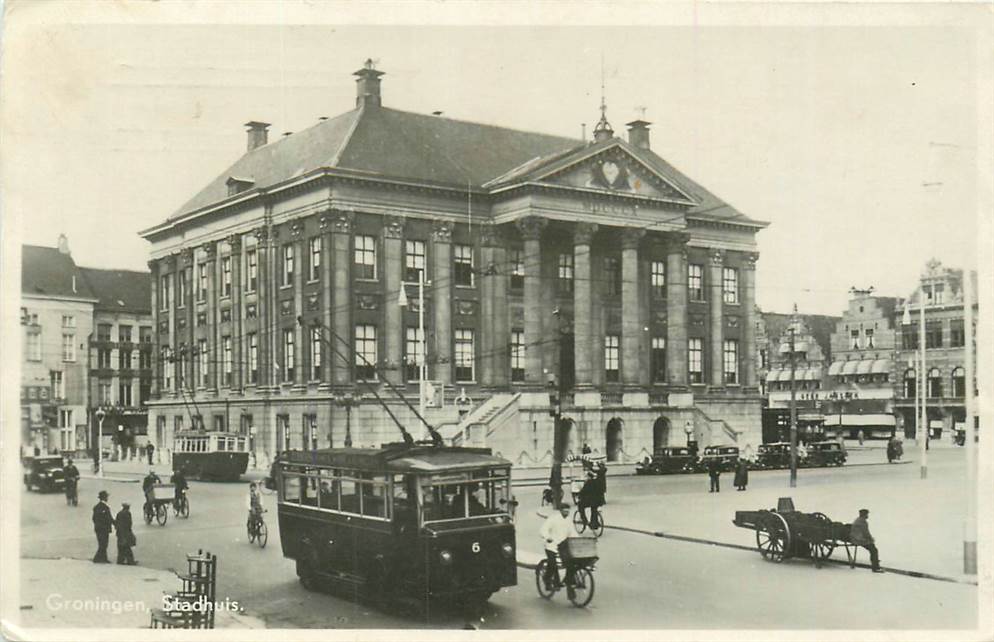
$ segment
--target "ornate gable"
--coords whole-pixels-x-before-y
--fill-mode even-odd
[[[637,195],[685,203],[689,205],[696,204],[694,200],[662,176],[645,165],[620,147],[612,147],[586,159],[582,159],[561,169],[541,178],[541,181],[565,186],[599,190],[619,194]]]

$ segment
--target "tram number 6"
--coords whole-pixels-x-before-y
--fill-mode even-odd
[[[473,542],[471,546],[471,549],[473,553],[479,553],[481,549],[480,550],[480,546],[479,542]]]

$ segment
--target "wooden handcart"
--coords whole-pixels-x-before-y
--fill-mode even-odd
[[[143,516],[146,523],[150,525],[154,518],[160,525],[164,526],[168,519],[168,511],[169,507],[174,501],[174,484],[155,484],[152,488],[151,497],[146,500],[143,504]]]
[[[857,547],[851,540],[851,525],[833,521],[821,512],[806,513],[794,510],[791,498],[781,498],[777,509],[750,511],[736,511],[733,525],[754,530],[757,548],[764,559],[778,563],[790,557],[810,558],[818,568],[838,548],[843,548],[846,552],[850,566],[854,566]]]

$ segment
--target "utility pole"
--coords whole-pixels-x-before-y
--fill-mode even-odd
[[[549,374],[547,383],[550,397],[550,414],[553,418],[553,445],[552,468],[550,476],[550,485],[553,495],[553,502],[557,510],[561,507],[563,494],[562,487],[562,465],[565,448],[563,431],[562,402],[565,392],[562,358],[562,347],[563,331],[561,327],[557,329],[557,344],[559,351],[559,377]],[[557,319],[561,319],[561,312],[558,308],[552,313]]]
[[[797,421],[796,398],[795,375],[796,362],[795,359],[795,340],[797,317],[797,307],[795,302],[789,328],[790,368],[790,436],[791,454],[790,477],[790,488],[796,487],[797,483]]]
[[[919,338],[920,360],[923,386],[921,399],[922,429],[920,444],[920,454],[921,460],[920,479],[927,479],[927,458],[929,434],[929,421],[927,411],[928,383],[928,372],[926,362],[925,292],[923,285],[919,287]]]
[[[977,575],[977,520],[976,513],[977,491],[976,428],[974,417],[975,409],[974,390],[973,307],[973,271],[964,269],[963,292],[965,323],[964,333],[965,375],[964,399],[965,405],[965,425],[966,487],[967,511],[964,528],[964,574]]]

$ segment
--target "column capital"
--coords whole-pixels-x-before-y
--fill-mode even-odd
[[[217,245],[216,241],[210,241],[205,243],[200,246],[204,251],[206,253],[206,257],[209,262],[215,259],[217,254]]]
[[[590,245],[593,237],[598,230],[599,225],[592,223],[578,223],[574,229],[574,245]]]
[[[481,225],[480,232],[481,246],[486,247],[500,247],[502,244],[502,236],[501,231],[496,225],[491,222],[486,222]]]
[[[384,237],[390,239],[399,239],[403,238],[405,223],[404,217],[389,215],[384,217]]]
[[[441,220],[437,220],[433,222],[432,231],[432,237],[435,242],[449,243],[451,240],[452,225],[449,221]]]
[[[176,264],[176,258],[177,258],[175,254],[171,254],[163,257],[160,261],[160,268],[163,268],[167,270],[170,270],[174,268]]]
[[[725,254],[724,250],[711,248],[709,251],[709,259],[711,267],[722,267],[724,264]]]
[[[181,265],[183,267],[187,267],[192,266],[195,262],[195,255],[194,248],[185,248],[180,251]]]
[[[355,213],[352,211],[339,210],[331,212],[333,232],[341,234],[352,234],[355,220]]]
[[[622,249],[637,249],[639,244],[646,233],[645,228],[637,228],[629,227],[623,229],[621,233],[622,243]]]
[[[324,233],[330,232],[333,225],[334,215],[331,210],[326,210],[318,214],[318,225],[321,232]]]
[[[263,225],[252,230],[251,232],[256,238],[259,245],[265,245],[269,241],[270,237],[270,232],[267,226]]]
[[[742,265],[743,269],[750,271],[754,271],[759,258],[759,252],[751,252],[744,255],[745,260]]]
[[[544,218],[535,216],[529,216],[524,218],[518,219],[515,223],[523,237],[527,240],[538,240],[543,230],[548,224],[548,220]]]
[[[300,240],[303,236],[305,228],[305,225],[303,220],[298,219],[291,222],[290,228],[290,232],[291,236],[294,240]]]
[[[242,245],[242,236],[239,234],[231,234],[225,239],[230,248],[232,253],[237,253],[241,251]]]

